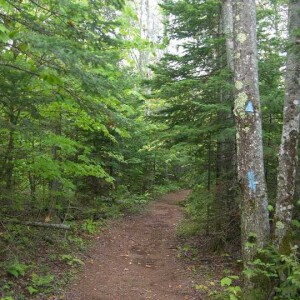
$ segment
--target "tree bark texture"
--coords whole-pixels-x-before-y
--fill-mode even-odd
[[[284,114],[283,127],[279,157],[279,164],[277,180],[277,196],[275,218],[275,245],[280,248],[285,247],[284,244],[288,243],[288,238],[290,230],[293,208],[297,163],[298,158],[297,154],[299,134],[300,92],[300,32],[300,0],[289,0],[289,40],[287,53],[286,76],[286,88],[284,108]]]
[[[256,9],[254,0],[234,0],[234,38],[235,54],[234,61],[235,73],[234,77],[235,91],[235,100],[234,113],[236,122],[237,158],[238,179],[241,187],[241,216],[242,250],[245,264],[251,260],[255,255],[258,249],[264,246],[268,240],[269,236],[269,228],[268,205],[264,169],[263,156],[262,135],[261,112],[259,91],[258,84],[258,70],[256,37]]]
[[[232,0],[223,0],[222,5],[222,25],[224,34],[226,38],[226,50],[227,64],[228,68],[232,71],[234,70],[234,59],[233,61],[234,56],[234,52],[233,31],[233,5]]]
[[[49,228],[58,229],[70,230],[72,226],[64,224],[60,224],[46,223],[41,222],[23,221],[25,222],[20,221],[16,221],[10,220],[12,221],[3,221],[3,223],[7,223],[21,225],[29,226],[40,227],[45,227]]]
[[[235,166],[234,168],[235,156],[235,143],[233,138],[225,138],[217,141],[216,158],[216,180],[215,215],[216,231],[220,233],[220,235],[216,237],[216,244],[221,247],[225,240],[229,240],[231,231],[229,228],[231,211],[230,213],[228,202],[234,203],[234,197],[230,194],[236,180],[234,175]],[[233,15],[232,0],[223,0],[221,4],[221,10],[219,30],[219,34],[225,36],[225,44],[220,47],[218,55],[219,59],[219,67],[223,68],[225,64],[232,73],[234,69],[233,60],[234,55],[233,32]],[[233,93],[220,88],[220,103],[233,103]],[[219,112],[218,114],[220,119],[227,119],[233,122],[233,115],[224,114],[224,112]],[[233,79],[232,77],[228,83],[232,84]]]

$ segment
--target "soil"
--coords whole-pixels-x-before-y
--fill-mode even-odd
[[[78,277],[70,286],[65,296],[66,300],[142,300],[146,299],[161,300],[190,300],[199,299],[195,292],[191,271],[183,261],[177,258],[177,243],[175,235],[176,227],[183,215],[182,208],[177,204],[186,198],[190,191],[180,191],[162,197],[154,203],[142,214],[128,217],[118,222],[106,229],[97,237],[94,245],[90,250],[88,254],[89,259],[86,261],[82,271]]]

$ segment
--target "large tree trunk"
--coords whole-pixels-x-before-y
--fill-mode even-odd
[[[286,89],[284,109],[284,117],[281,144],[279,154],[279,165],[277,181],[277,197],[275,219],[275,244],[279,249],[284,250],[285,246],[289,247],[288,243],[293,207],[295,188],[297,161],[297,153],[299,134],[300,77],[300,36],[299,32],[300,28],[300,0],[289,0],[289,45],[287,58],[286,83]]]
[[[254,0],[234,0],[234,19],[235,73],[234,81],[236,90],[234,111],[237,131],[236,137],[237,141],[237,159],[238,177],[241,188],[241,217],[242,249],[245,265],[253,258],[259,248],[264,246],[268,240],[269,232],[268,205],[264,172],[262,137],[261,112],[259,91],[258,84],[258,70],[256,36],[256,9]]]

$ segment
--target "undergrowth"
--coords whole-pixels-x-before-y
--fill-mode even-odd
[[[79,270],[85,259],[85,250],[99,233],[103,227],[107,226],[107,220],[121,217],[127,214],[137,213],[144,208],[147,203],[160,195],[180,189],[175,183],[167,186],[156,186],[150,193],[131,195],[125,187],[120,187],[110,198],[104,197],[91,200],[85,202],[86,206],[75,207],[74,210],[72,206],[64,217],[65,223],[71,225],[71,230],[61,230],[39,227],[35,227],[5,222],[5,217],[2,217],[3,222],[0,223],[0,300],[49,299],[55,295],[55,299],[61,299],[57,295],[61,294],[64,288]],[[59,220],[53,216],[51,222]]]
[[[238,258],[238,251],[228,252],[224,246],[221,251],[214,246],[214,242],[217,237],[213,234],[215,225],[214,209],[213,205],[214,201],[214,190],[208,191],[204,186],[198,185],[192,192],[186,201],[181,204],[184,206],[184,218],[177,227],[178,251],[177,257],[186,261],[190,264],[189,268],[192,272],[195,284],[194,288],[200,298],[224,300],[227,299],[233,300],[235,295],[239,295],[240,286],[235,284],[236,282],[240,283],[239,277],[235,274],[239,273],[240,268],[236,262]]]
[[[182,203],[185,209],[185,217],[180,224],[177,229],[177,235],[180,237],[191,237],[199,235],[208,231],[211,225],[211,220],[208,220],[213,202],[213,193],[210,191],[208,191],[199,184],[191,193],[186,201]]]
[[[210,234],[214,227],[214,223],[212,201],[212,193],[199,186],[192,193],[184,204],[185,210],[185,217],[177,228],[177,235],[179,240],[178,257],[189,260],[192,264],[191,268],[195,277],[195,289],[200,295],[212,300],[296,300],[300,299],[300,254],[298,246],[288,247],[291,251],[287,253],[281,253],[273,247],[269,246],[260,250],[254,260],[249,264],[248,268],[243,270],[241,262],[236,254],[227,250],[233,249],[229,247],[223,248],[223,252],[219,252],[216,247],[211,247],[214,236]],[[291,245],[299,245],[299,235],[300,223],[296,220],[292,221],[293,229],[290,242]],[[222,273],[212,266],[212,265],[223,265],[227,272]],[[243,282],[250,282],[251,289],[243,286]],[[231,264],[228,265],[228,259],[232,257]],[[239,248],[241,245],[237,242],[235,248]],[[200,272],[201,274],[200,278],[195,275]],[[207,278],[202,279],[204,273]]]

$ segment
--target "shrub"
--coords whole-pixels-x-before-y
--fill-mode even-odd
[[[273,247],[267,247],[267,248],[260,250],[256,258],[252,263],[250,267],[244,270],[244,274],[254,285],[256,291],[260,291],[262,295],[262,299],[287,300],[295,300],[300,298],[300,266],[297,254],[297,247],[294,247],[290,255],[281,254]],[[250,294],[254,292],[247,292]]]

